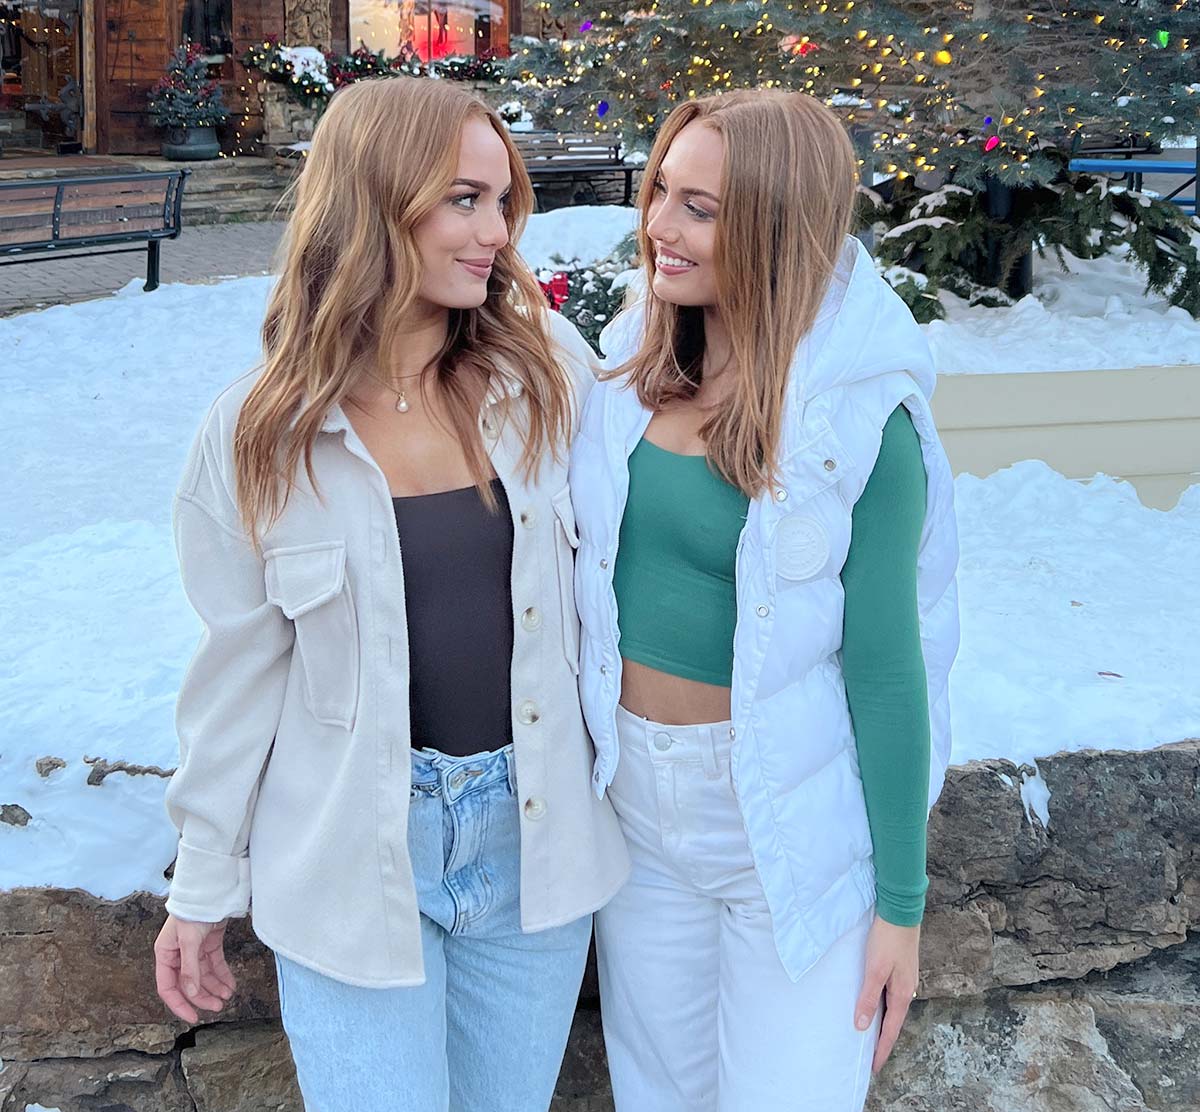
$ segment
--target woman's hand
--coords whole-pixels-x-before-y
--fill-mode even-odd
[[[199,1018],[197,1008],[215,1012],[221,1010],[236,988],[236,981],[225,960],[223,942],[227,920],[216,923],[190,922],[169,915],[154,944],[157,994],[174,1014],[189,1023],[195,1024]]]
[[[908,927],[894,925],[876,915],[868,935],[864,983],[855,1008],[855,1024],[858,1030],[866,1030],[881,1002],[884,1008],[884,1018],[872,1065],[872,1073],[878,1073],[889,1056],[898,1036],[918,985],[920,926]]]

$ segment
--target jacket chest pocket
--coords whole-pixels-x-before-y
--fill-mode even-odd
[[[323,542],[272,549],[264,553],[267,601],[278,606],[295,625],[295,652],[299,653],[303,672],[305,704],[318,723],[352,729],[357,708],[359,669],[359,643],[356,617],[346,570],[345,542]]]
[[[552,498],[555,516],[555,546],[564,656],[575,675],[579,674],[580,626],[574,594],[574,567],[575,553],[579,546],[579,540],[569,488],[564,488]]]

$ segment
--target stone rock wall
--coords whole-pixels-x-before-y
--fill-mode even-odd
[[[1039,760],[1037,769],[1051,792],[1048,829],[1023,804],[1020,784],[1029,772],[1002,760],[953,768],[930,823],[929,908],[922,934],[921,999],[915,1002],[895,1053],[872,1087],[869,1112],[1198,1112],[1200,1104],[1200,742],[1189,741],[1141,753],[1083,751]],[[28,1103],[69,1112],[302,1112],[285,1038],[279,1024],[273,962],[242,919],[231,927],[226,948],[240,987],[233,1005],[219,1020],[191,1029],[168,1014],[154,994],[151,947],[162,918],[161,901],[143,892],[113,903],[77,891],[23,889],[0,894],[0,1112],[23,1112]],[[589,969],[553,1112],[610,1112],[593,972]]]

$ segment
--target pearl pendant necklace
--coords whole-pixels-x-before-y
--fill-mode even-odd
[[[404,391],[398,391],[395,406],[395,411],[402,413],[407,413],[410,407]]]

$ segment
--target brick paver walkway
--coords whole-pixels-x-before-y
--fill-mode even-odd
[[[145,280],[147,254],[143,250],[133,253],[47,261],[0,267],[0,317],[49,305],[103,297],[125,286],[132,279]],[[164,241],[161,250],[161,282],[205,283],[226,277],[262,274],[270,269],[272,256],[284,228],[283,222],[272,221],[185,227],[179,239]]]

